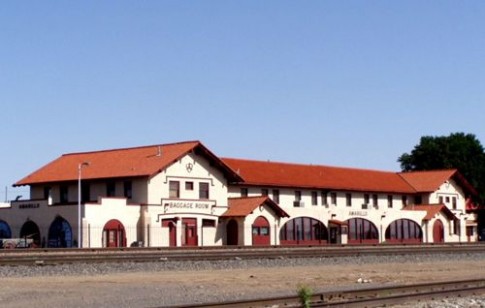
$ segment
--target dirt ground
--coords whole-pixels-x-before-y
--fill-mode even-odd
[[[128,273],[91,276],[64,276],[21,278],[1,278],[0,299],[0,307],[26,307],[30,306],[43,307],[111,307],[115,306],[130,307],[161,307],[170,305],[200,301],[207,302],[245,297],[263,297],[272,295],[295,294],[299,285],[311,287],[315,292],[356,286],[359,277],[372,281],[365,286],[388,284],[399,284],[485,277],[485,260],[456,262],[391,263],[358,265],[330,265],[272,268],[260,268],[229,270],[175,271]]]

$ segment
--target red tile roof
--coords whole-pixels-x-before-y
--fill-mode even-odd
[[[457,170],[453,169],[454,170],[447,170],[425,171],[421,171],[405,172],[399,173],[402,178],[415,188],[417,192],[431,192],[435,191],[444,183],[451,178],[455,174]]]
[[[271,208],[279,217],[290,217],[287,213],[268,197],[266,196],[259,196],[257,197],[229,198],[229,208],[226,212],[221,215],[221,217],[245,217],[250,214],[255,210],[261,205],[265,204]]]
[[[423,220],[431,220],[437,213],[442,212],[449,220],[458,219],[451,211],[449,208],[442,204],[430,204],[426,205],[409,205],[402,209],[404,210],[413,211],[426,211],[427,213]]]
[[[191,151],[204,155],[224,170],[231,180],[241,180],[240,177],[224,164],[213,154],[198,141],[189,141],[186,142],[130,148],[80,153],[65,154],[24,178],[13,185],[15,186],[66,181],[72,181],[78,179],[78,164],[85,162],[89,162],[89,166],[82,168],[82,179],[97,179],[131,177],[150,177],[160,172]]]
[[[377,192],[415,193],[414,188],[404,180],[397,173],[371,170],[311,165],[294,164],[275,162],[256,161],[230,158],[221,158],[225,163],[239,174],[244,180],[244,184],[263,186],[292,187],[338,190]]]

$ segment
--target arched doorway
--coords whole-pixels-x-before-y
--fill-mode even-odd
[[[444,227],[442,222],[439,219],[435,221],[433,225],[433,242],[436,243],[443,243],[444,241]]]
[[[280,241],[281,245],[317,245],[326,244],[328,241],[328,231],[325,225],[320,221],[316,219],[308,217],[297,217],[286,222],[284,226],[280,230]]]
[[[49,229],[47,246],[53,248],[68,248],[72,247],[72,230],[70,224],[62,217],[59,216],[54,219]]]
[[[238,245],[238,224],[236,220],[232,219],[227,223],[226,229],[227,241],[227,245]]]
[[[408,219],[399,219],[392,222],[387,228],[385,234],[386,242],[395,243],[422,243],[422,232],[421,228],[418,223]]]
[[[20,233],[20,238],[31,239],[32,239],[33,243],[33,245],[39,247],[41,242],[41,238],[39,229],[37,225],[37,224],[32,221],[28,220],[30,221],[25,222],[21,228]]]
[[[352,218],[347,220],[348,224],[348,244],[374,244],[379,242],[378,231],[376,226],[370,221],[366,219],[360,218]]]
[[[116,220],[109,220],[105,225],[103,229],[103,247],[126,247],[126,236],[125,229],[123,225],[120,221]]]
[[[252,244],[255,245],[270,245],[270,228],[268,220],[264,217],[260,216],[255,219],[255,220],[252,226]]]
[[[9,226],[5,221],[1,220],[0,221],[0,239],[7,239],[11,238],[11,230]]]

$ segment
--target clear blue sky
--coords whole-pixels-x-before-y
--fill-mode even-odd
[[[5,1],[0,4],[0,100],[1,111],[0,188],[9,187],[9,198],[27,189],[14,190],[11,184],[64,153],[146,145],[198,139],[219,156],[355,167],[399,171],[397,158],[414,147],[422,135],[447,135],[452,132],[474,133],[485,144],[485,1],[273,1]]]

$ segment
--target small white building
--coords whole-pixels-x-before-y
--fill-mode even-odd
[[[30,185],[30,200],[12,201],[8,206],[0,207],[0,238],[32,238],[37,246],[56,247],[76,247],[80,239],[82,247],[157,246],[281,245],[316,245],[338,243],[347,244],[394,242],[421,243],[477,241],[477,223],[470,198],[477,194],[457,170],[399,173],[347,168],[257,161],[218,157],[198,141],[62,155],[18,182],[14,186]]]

